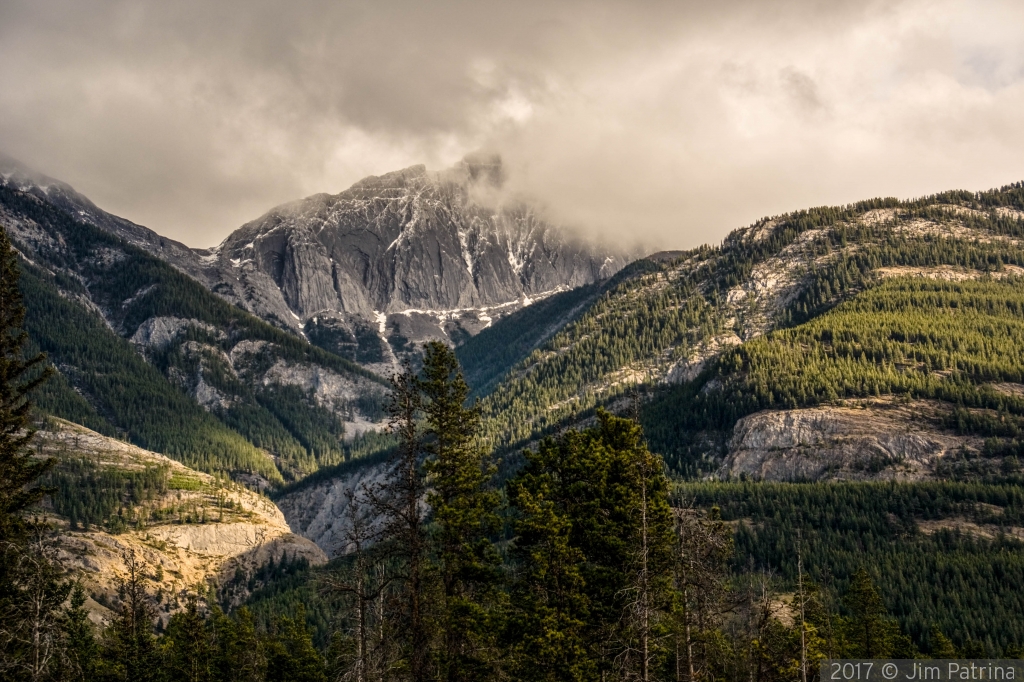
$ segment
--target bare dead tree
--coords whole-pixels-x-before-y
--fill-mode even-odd
[[[677,617],[679,622],[675,638],[675,675],[677,682],[692,682],[701,678],[706,668],[706,656],[700,656],[694,651],[699,642],[694,630],[704,631],[716,625],[724,609],[727,563],[732,553],[732,534],[730,528],[717,516],[717,510],[707,513],[689,506],[675,509],[675,525],[677,540],[677,553],[674,571],[675,588],[680,595]]]
[[[346,491],[347,502],[345,512],[346,526],[344,552],[353,556],[353,562],[349,570],[342,574],[331,574],[322,579],[321,590],[330,595],[342,596],[351,600],[354,613],[352,635],[355,648],[352,664],[338,679],[366,682],[382,679],[386,660],[386,642],[384,636],[384,595],[393,580],[385,568],[386,557],[371,556],[372,547],[379,539],[380,532],[367,517],[367,509],[357,490]]]
[[[638,462],[641,494],[636,510],[638,522],[636,544],[632,559],[633,569],[633,579],[625,591],[627,598],[624,616],[627,636],[623,650],[617,657],[617,664],[625,679],[637,679],[643,682],[649,682],[652,664],[651,642],[653,623],[657,616],[652,589],[650,558],[650,512],[648,500],[649,461],[644,457]]]
[[[16,598],[8,602],[8,610],[0,619],[0,671],[14,672],[17,677],[35,682],[47,678],[53,663],[65,653],[61,627],[63,612],[62,607],[72,588],[72,583],[62,579],[56,560],[54,543],[48,536],[48,527],[41,523],[29,524],[27,543],[5,543],[4,549],[13,560],[11,575],[15,577]]]

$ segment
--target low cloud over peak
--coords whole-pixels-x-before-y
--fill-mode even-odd
[[[449,168],[475,149],[501,153],[504,187],[534,198],[558,219],[601,235],[675,248],[719,240],[727,231],[769,213],[878,195],[912,196],[950,188],[981,189],[1024,178],[1024,8],[1017,2],[903,1],[856,3],[791,0],[787,2],[519,3],[461,2],[203,2],[10,0],[0,7],[0,148],[51,176],[66,180],[106,209],[196,246],[208,246],[273,205],[318,192],[337,193],[360,179],[421,163],[432,169]]]

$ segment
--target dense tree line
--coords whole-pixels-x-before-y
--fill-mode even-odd
[[[1011,531],[1024,523],[1024,489],[1018,485],[931,482],[927,483],[682,483],[673,490],[676,501],[703,508],[718,507],[722,518],[735,526],[736,553],[730,558],[736,573],[747,569],[774,570],[789,586],[796,583],[798,548],[802,553],[805,571],[821,584],[839,592],[847,591],[856,572],[863,569],[877,581],[882,598],[907,635],[926,652],[935,648],[934,627],[960,647],[987,656],[1018,650],[1024,640],[1024,625],[1018,616],[1024,603],[1017,587],[1024,578],[1024,545]],[[987,529],[988,538],[971,533],[967,523]]]
[[[850,399],[897,395],[941,400],[963,409],[952,414],[948,424],[965,432],[1011,438],[1003,445],[1014,448],[1024,410],[1024,399],[996,389],[991,384],[1024,380],[1024,297],[1017,279],[952,282],[906,277],[884,281],[807,323],[774,332],[725,352],[695,381],[662,392],[645,412],[644,420],[655,447],[680,471],[693,470],[694,443],[699,451],[701,432],[727,433],[739,418],[762,409],[790,409]]]

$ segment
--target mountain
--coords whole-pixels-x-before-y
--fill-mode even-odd
[[[305,334],[313,343],[361,362],[388,362],[411,343],[438,337],[456,344],[486,328],[498,318],[543,297],[608,278],[630,260],[622,251],[594,248],[545,221],[533,208],[521,201],[500,199],[502,174],[500,158],[470,158],[446,172],[429,172],[421,165],[363,180],[338,195],[322,194],[276,208],[240,228],[203,258],[217,264],[220,280],[212,289],[268,320]]]
[[[847,206],[812,209],[766,219],[731,234],[721,245],[649,260],[648,268],[636,268],[510,369],[483,400],[488,438],[499,449],[514,449],[589,416],[596,406],[632,411],[634,392],[643,400],[641,414],[650,442],[679,474],[753,475],[774,478],[883,475],[934,476],[936,464],[951,452],[977,457],[985,437],[1015,439],[1017,426],[1022,341],[1014,325],[1024,257],[1024,188],[1018,184],[983,193],[952,192],[912,201],[880,199]],[[932,322],[959,310],[957,325],[936,328]],[[809,449],[819,453],[817,465],[792,463]],[[987,333],[993,351],[974,347]],[[982,425],[992,418],[1003,421],[1005,428]],[[796,361],[813,352],[814,361]]]
[[[433,173],[417,166],[360,181],[339,195],[320,194],[278,207],[235,231],[214,249],[193,249],[103,210],[68,185],[38,173],[0,153],[0,186],[35,196],[82,222],[101,228],[182,271],[225,300],[328,351],[386,373],[393,369],[396,358],[423,340],[438,338],[458,345],[505,315],[553,294],[607,279],[632,259],[625,251],[589,244],[545,220],[528,202],[504,196],[501,158],[472,155],[452,169]]]
[[[380,423],[387,382],[358,365],[314,346],[231,305],[176,268],[107,230],[79,220],[80,216],[46,200],[55,190],[15,190],[8,175],[7,186],[0,186],[0,220],[22,257],[21,286],[28,312],[25,325],[33,346],[46,352],[59,373],[39,394],[39,405],[52,414],[171,457],[207,472],[226,472],[253,485],[278,484],[344,460],[357,434]]]

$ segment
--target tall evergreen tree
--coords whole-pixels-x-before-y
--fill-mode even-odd
[[[205,618],[200,612],[200,602],[197,594],[190,592],[185,597],[185,608],[171,617],[163,640],[165,662],[170,677],[177,682],[210,682],[211,678],[212,648]]]
[[[52,460],[34,457],[28,446],[35,432],[30,427],[32,405],[29,396],[53,371],[43,365],[46,356],[39,354],[26,358],[23,351],[28,336],[24,329],[25,309],[19,285],[19,262],[5,230],[0,227],[0,611],[3,615],[0,625],[0,675],[9,674],[33,680],[46,679],[52,667],[62,656],[59,626],[62,605],[70,590],[70,583],[62,580],[47,548],[46,527],[25,518],[25,511],[42,498],[46,489],[33,483],[54,464]]]
[[[426,484],[421,462],[423,451],[422,435],[419,425],[422,404],[417,376],[407,363],[401,372],[391,377],[392,391],[387,405],[390,429],[398,438],[399,444],[389,464],[389,478],[379,486],[366,489],[368,500],[374,511],[382,520],[382,539],[393,546],[393,555],[400,564],[402,574],[398,591],[399,611],[402,627],[398,628],[410,677],[415,682],[425,682],[428,678],[431,641],[428,608],[428,574],[427,559],[428,541],[424,519],[425,510],[423,500],[426,494]]]
[[[515,540],[516,571],[520,581],[515,593],[531,593],[531,598],[513,604],[513,617],[521,631],[531,632],[537,649],[553,652],[562,645],[573,651],[580,645],[586,652],[554,679],[576,679],[578,675],[615,674],[635,678],[650,675],[663,654],[652,636],[655,625],[669,609],[672,560],[672,521],[667,494],[667,484],[658,459],[645,448],[638,424],[599,410],[597,427],[581,431],[572,430],[557,438],[544,440],[536,453],[526,452],[526,464],[508,486],[519,528],[526,532]],[[578,577],[570,566],[558,565],[554,574],[548,573],[555,549],[567,559],[577,556]],[[545,622],[554,618],[574,624],[566,633],[572,638],[559,642],[561,634]]]
[[[489,537],[498,529],[497,508],[500,496],[490,483],[497,468],[479,442],[480,412],[477,406],[466,407],[470,390],[463,378],[455,353],[446,345],[437,341],[426,343],[420,382],[427,428],[425,446],[428,454],[425,465],[431,487],[428,497],[436,530],[436,557],[442,592],[441,641],[438,658],[443,678],[450,681],[484,680],[493,674],[497,633],[493,620],[497,611],[487,606],[498,597],[500,559]]]
[[[327,682],[323,660],[313,643],[311,633],[305,623],[305,610],[301,607],[295,618],[280,617],[276,623],[276,636],[270,643],[268,654],[267,682]]]
[[[0,541],[6,545],[17,540],[24,529],[24,522],[20,513],[42,498],[45,489],[31,485],[54,463],[50,460],[35,458],[27,447],[35,432],[28,428],[32,405],[29,394],[52,374],[52,368],[42,368],[46,356],[40,353],[28,358],[24,358],[23,349],[29,337],[23,328],[26,311],[18,284],[19,274],[18,258],[10,243],[6,231],[0,228]]]
[[[580,682],[595,678],[597,666],[587,647],[586,635],[589,616],[589,601],[581,568],[584,556],[580,548],[572,544],[572,521],[557,502],[557,492],[552,489],[555,484],[541,462],[558,456],[554,440],[548,440],[541,444],[539,452],[525,455],[533,468],[522,473],[508,484],[509,503],[515,511],[513,526],[515,540],[511,553],[515,568],[511,589],[511,606],[506,635],[510,672],[517,679],[541,682]]]
[[[64,654],[55,672],[55,678],[69,682],[90,682],[96,678],[99,649],[94,633],[94,628],[88,617],[88,613],[84,607],[86,596],[81,582],[74,584],[69,602],[65,608],[63,627],[65,642]]]

